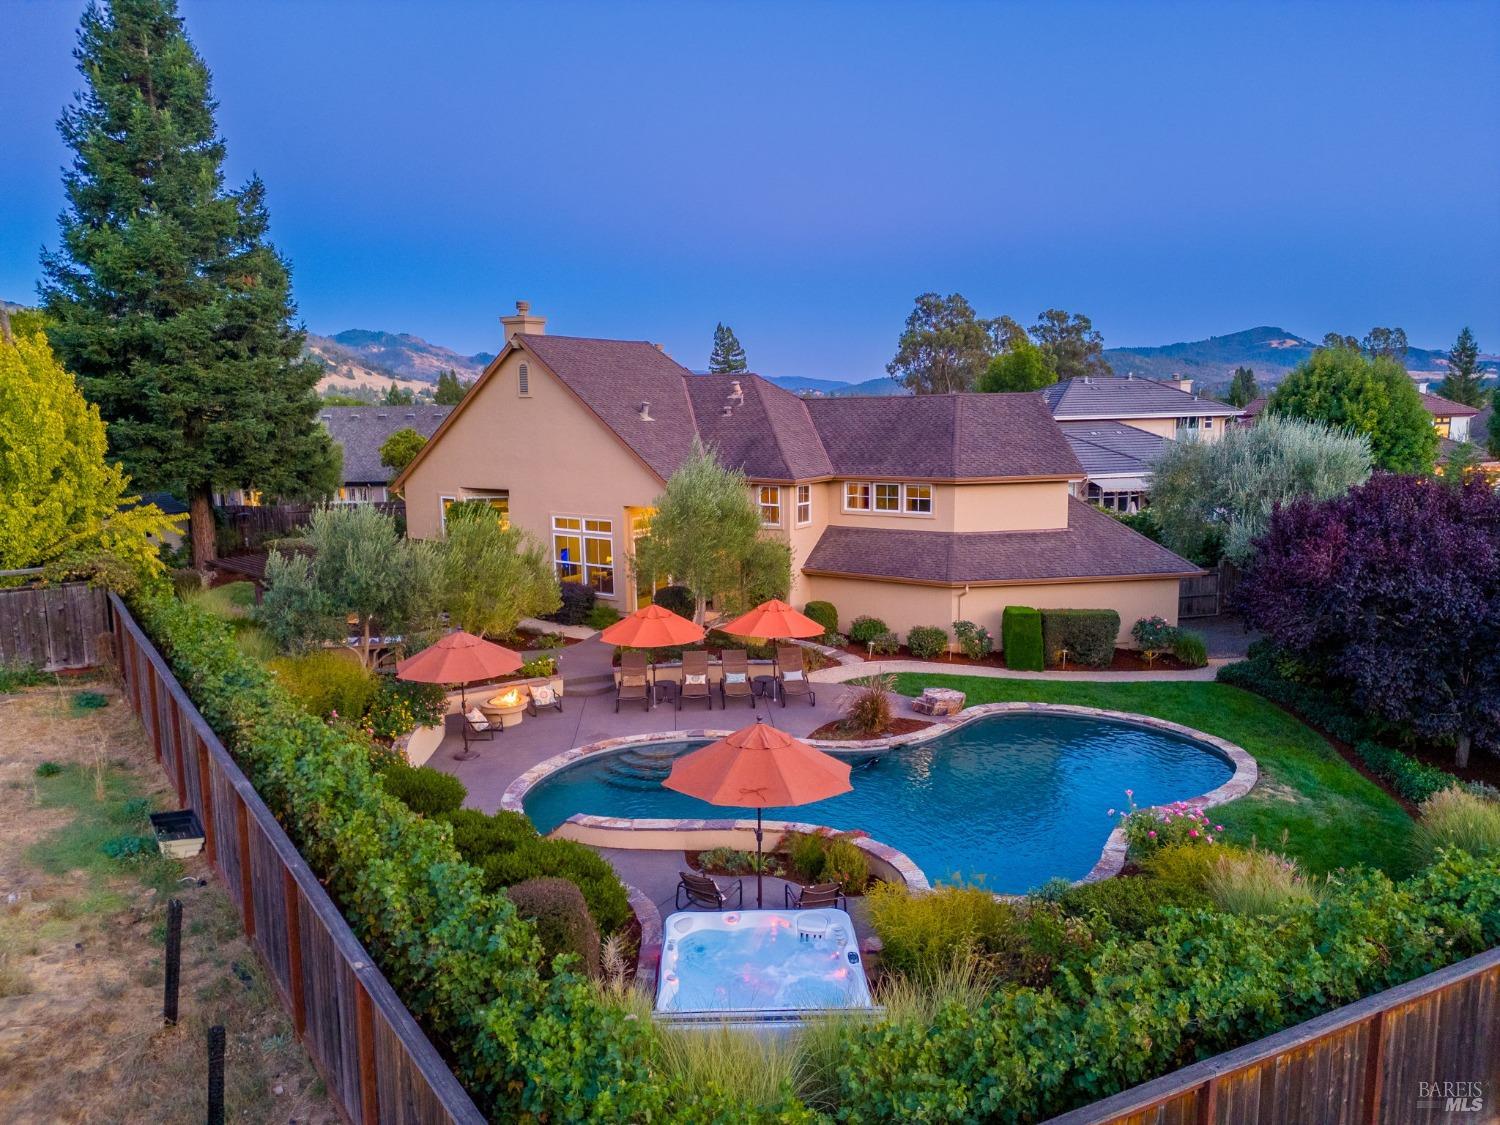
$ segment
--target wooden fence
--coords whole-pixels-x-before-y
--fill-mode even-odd
[[[233,898],[244,927],[304,1045],[346,1120],[362,1124],[481,1123],[485,1120],[360,943],[306,862],[170,671],[157,650],[118,598],[110,595],[114,637],[127,700],[140,719],[183,808],[194,808],[205,829],[207,858]]]
[[[1500,949],[1496,949],[1056,1118],[1049,1125],[1407,1125],[1500,1122]]]
[[[1189,619],[1215,616],[1230,609],[1232,597],[1238,585],[1240,574],[1239,568],[1226,561],[1222,562],[1199,577],[1180,579],[1179,598],[1179,619]]]
[[[79,582],[43,587],[26,587],[0,590],[0,665],[34,665],[49,671],[90,667],[100,663],[97,638],[108,630],[106,594],[103,589]]]
[[[307,504],[283,504],[279,505],[228,505],[217,507],[219,552],[226,554],[259,548],[268,540],[296,535],[306,524],[315,507]],[[403,501],[386,501],[371,505],[386,514],[404,520],[406,507]]]

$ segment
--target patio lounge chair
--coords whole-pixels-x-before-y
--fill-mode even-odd
[[[754,710],[755,700],[749,669],[748,654],[743,650],[722,650],[721,655],[722,679],[720,684],[721,692],[721,706],[727,709],[728,698],[744,698]]]
[[[495,733],[504,729],[499,722],[491,722],[476,705],[462,715],[463,726],[463,738],[465,750],[471,741],[493,741]]]
[[[816,695],[808,679],[804,661],[803,649],[796,646],[778,646],[776,650],[776,673],[777,687],[783,707],[787,706],[788,695],[807,696],[810,705],[816,705]]]
[[[709,682],[708,654],[704,651],[683,651],[681,666],[682,679],[677,698],[677,709],[681,711],[684,700],[702,698],[711,712],[712,706],[712,697]]]
[[[650,683],[650,668],[646,652],[622,652],[617,684],[615,711],[619,711],[621,702],[640,700],[643,704],[643,709],[649,711],[652,705],[652,695]]]
[[[706,874],[680,871],[680,879],[674,900],[676,909],[682,910],[685,904],[716,910],[722,910],[728,907],[741,908],[743,900],[743,883],[739,880],[735,880],[729,892],[722,890],[714,879]],[[735,898],[732,904],[729,900],[731,895]]]
[[[786,907],[790,909],[808,909],[824,907],[831,907],[847,910],[847,902],[838,883],[824,883],[797,889],[788,884],[784,889]]]
[[[548,684],[536,684],[527,689],[527,710],[529,715],[536,717],[541,708],[550,707],[562,713],[563,708],[563,693],[561,685],[555,686]]]

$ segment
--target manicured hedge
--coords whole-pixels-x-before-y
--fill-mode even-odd
[[[1415,803],[1420,803],[1437,792],[1455,784],[1456,777],[1377,740],[1380,733],[1367,718],[1352,711],[1325,689],[1286,678],[1278,670],[1275,654],[1260,648],[1249,659],[1220,667],[1216,679],[1255,692],[1295,712],[1309,723],[1349,746],[1371,771],[1389,783],[1397,793]]]
[[[1028,670],[1041,671],[1045,667],[1041,613],[1036,608],[1017,606],[1006,606],[1002,616],[1002,653],[1007,667],[1014,670]]]
[[[1044,653],[1049,662],[1057,664],[1059,651],[1066,649],[1068,662],[1090,667],[1107,667],[1112,663],[1120,628],[1120,617],[1117,611],[1108,609],[1041,609]]]

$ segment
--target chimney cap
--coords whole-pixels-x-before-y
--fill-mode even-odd
[[[517,300],[515,305],[517,313],[524,315],[530,312],[530,305],[529,301],[523,300]]]

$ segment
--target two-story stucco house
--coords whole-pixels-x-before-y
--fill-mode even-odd
[[[627,570],[632,541],[648,526],[654,499],[698,438],[747,476],[766,532],[790,543],[794,562],[793,601],[831,600],[845,622],[860,614],[877,615],[898,631],[970,618],[996,632],[1005,605],[1118,609],[1124,635],[1138,618],[1155,614],[1176,621],[1179,578],[1200,573],[1196,567],[1069,494],[1085,474],[1042,397],[1032,394],[802,399],[754,375],[695,375],[650,343],[547,335],[544,321],[519,302],[517,314],[501,318],[507,336],[501,351],[393,487],[404,495],[410,535],[441,536],[446,505],[458,499],[488,499],[511,522],[547,542],[562,580],[586,582],[625,613],[650,596]]]
[[[1184,437],[1215,441],[1240,412],[1233,406],[1193,394],[1191,378],[1163,381],[1125,377],[1091,377],[1066,379],[1040,390],[1087,474],[1080,495],[1112,511],[1136,512],[1144,505],[1150,487],[1152,464],[1167,442]]]

